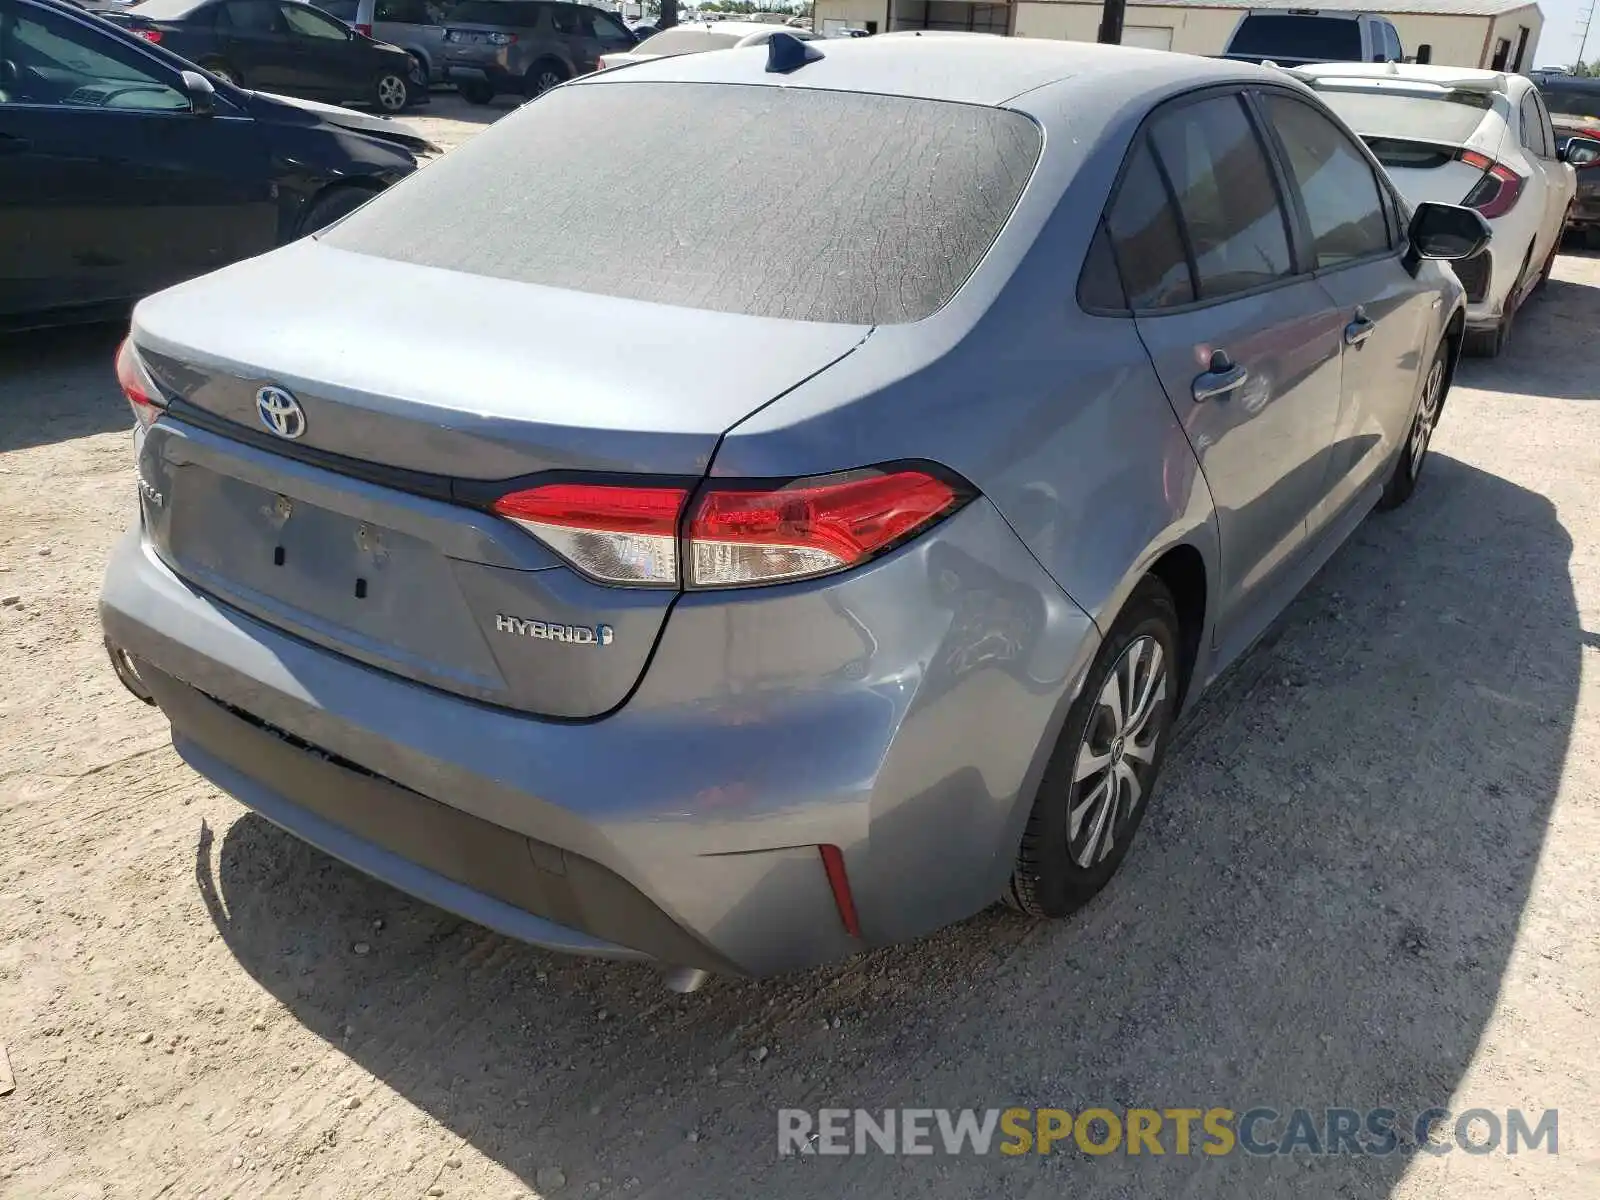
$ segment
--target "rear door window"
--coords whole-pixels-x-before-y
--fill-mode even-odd
[[[1280,140],[1288,167],[1305,209],[1317,267],[1325,268],[1390,250],[1390,238],[1381,192],[1369,160],[1339,128],[1304,102],[1279,94],[1263,95],[1263,107]]]
[[[1543,126],[1535,99],[1534,93],[1530,91],[1524,95],[1519,107],[1519,117],[1521,129],[1521,140],[1524,147],[1537,156],[1542,157],[1549,157],[1552,151],[1545,141]]]
[[[285,34],[287,30],[276,5],[270,0],[231,0],[227,4],[220,6],[218,25],[231,29],[235,33],[251,35]]]
[[[1171,185],[1188,247],[1193,258],[1199,299],[1216,299],[1270,283],[1293,274],[1286,215],[1269,162],[1239,96],[1229,95],[1183,105],[1159,117],[1149,131],[1153,147]]]
[[[1176,213],[1168,189],[1145,138],[1141,137],[1132,151],[1107,222],[1111,244],[1130,306],[1136,310],[1151,310],[1187,304],[1195,299],[1190,267]]]
[[[431,25],[435,23],[425,0],[379,0],[376,6],[375,19],[380,21],[420,25]]]
[[[746,85],[600,81],[555,90],[504,119],[319,236],[338,248],[447,270],[677,306],[817,322],[888,324],[921,320],[946,304],[1001,234],[1038,160],[1043,140],[1036,124],[1020,113],[992,107],[859,92]],[[650,194],[648,236],[625,237],[641,220],[640,195]]]

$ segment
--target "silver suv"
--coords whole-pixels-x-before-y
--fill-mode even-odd
[[[442,0],[328,0],[319,6],[366,36],[404,49],[416,60],[423,77],[432,84],[446,81],[442,49],[445,30],[443,18],[448,5]]]
[[[595,70],[601,54],[631,50],[637,39],[616,16],[590,6],[565,2],[547,3],[536,0],[462,0],[448,12],[443,40],[446,74],[469,103],[486,104],[498,94],[519,94],[530,98],[577,75]]]

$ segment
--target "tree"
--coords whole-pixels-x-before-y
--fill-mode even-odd
[[[678,23],[678,9],[677,0],[660,0],[659,7],[659,14],[656,24],[659,29],[665,29],[674,26]]]

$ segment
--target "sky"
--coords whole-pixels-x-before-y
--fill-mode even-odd
[[[1591,5],[1591,0],[1538,0],[1545,22],[1535,56],[1534,66],[1557,65],[1571,65],[1576,58],[1579,47],[1581,24]],[[1585,57],[1590,63],[1600,58],[1600,9],[1596,9],[1596,18],[1588,40]]]

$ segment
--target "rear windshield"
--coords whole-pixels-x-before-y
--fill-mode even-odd
[[[1433,97],[1365,89],[1357,90],[1318,89],[1318,96],[1352,128],[1366,139],[1385,138],[1458,145],[1466,143],[1484,119],[1493,104],[1491,95],[1475,92],[1446,92]]]
[[[1363,58],[1358,20],[1343,18],[1266,14],[1247,16],[1241,23],[1228,47],[1228,53],[1310,61],[1359,61]]]
[[[523,107],[321,235],[326,243],[345,250],[455,271],[691,308],[820,322],[883,324],[917,321],[942,307],[971,273],[1007,221],[1041,152],[1040,130],[1021,114],[988,107],[891,96],[753,85],[620,82],[564,86]]]
[[[536,3],[526,3],[519,0],[466,0],[450,8],[446,14],[446,21],[453,23],[530,28],[538,25],[540,5]]]
[[[638,53],[673,55],[703,52],[731,47],[744,35],[724,32],[695,29],[672,29],[651,36],[639,43],[636,49]]]

